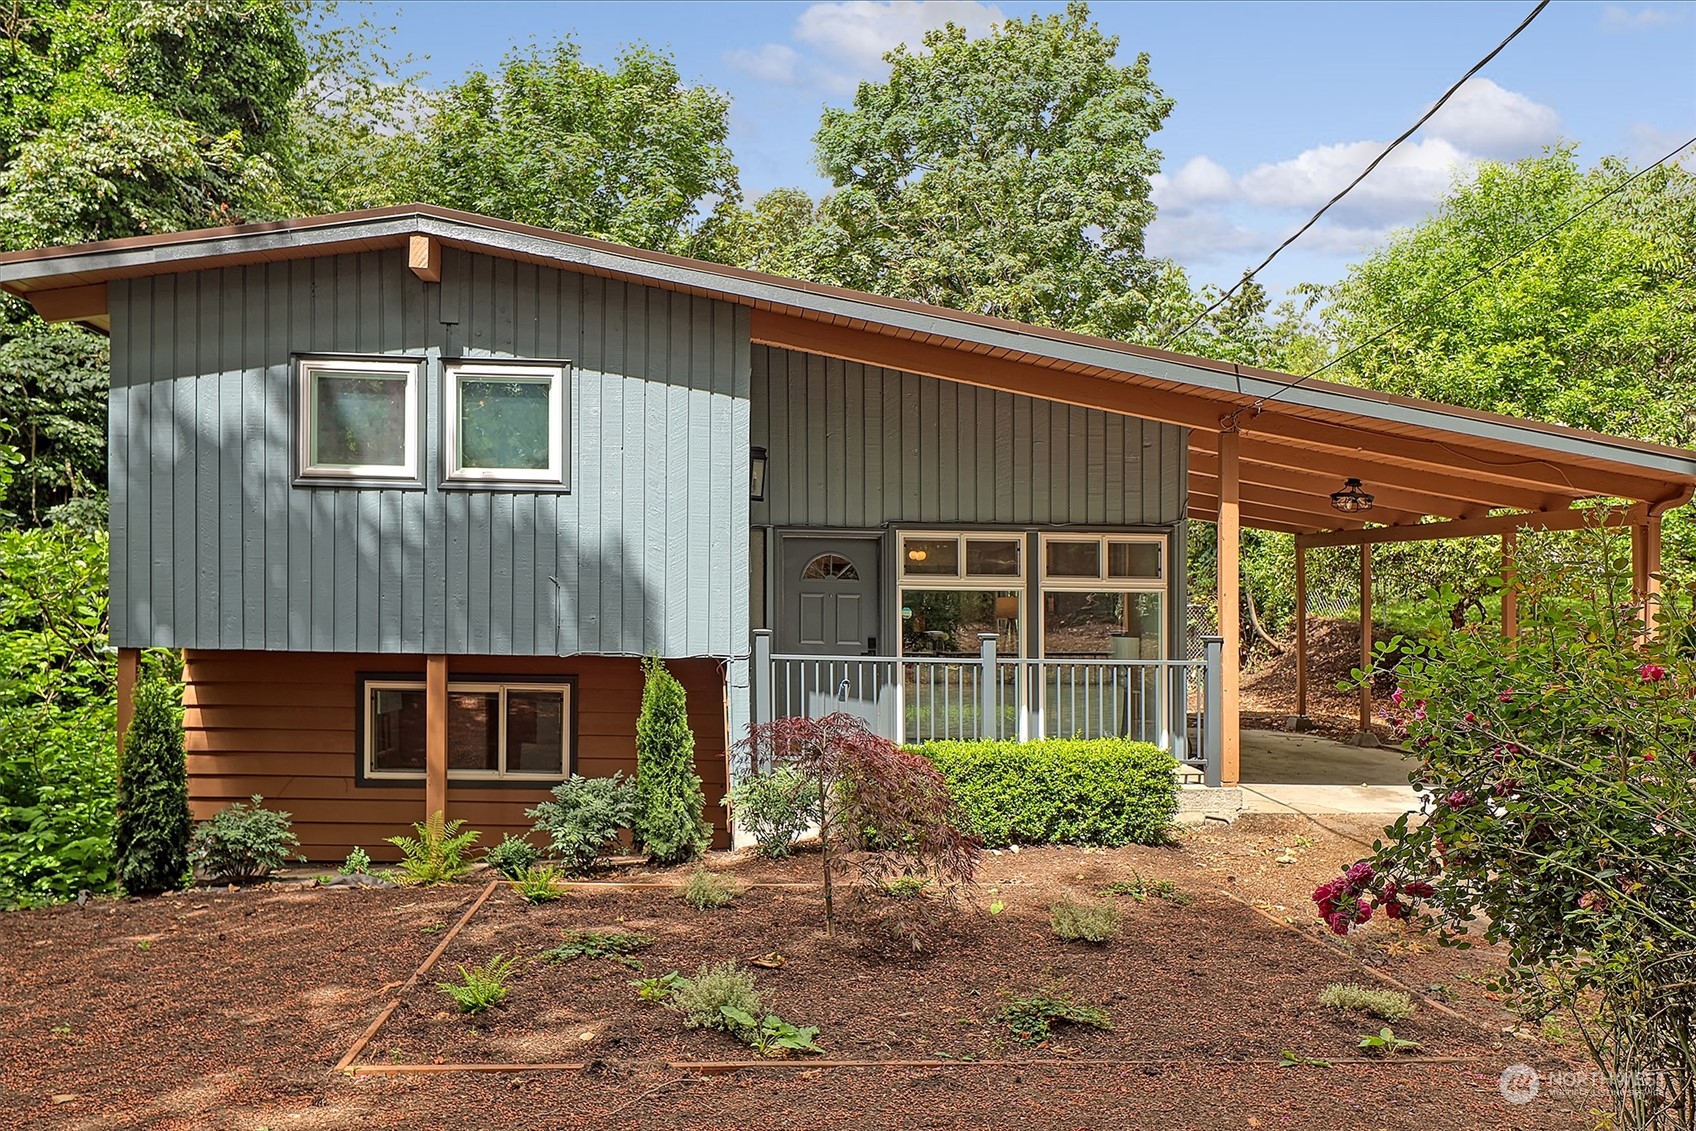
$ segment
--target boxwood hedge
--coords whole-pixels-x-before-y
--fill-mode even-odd
[[[1024,743],[1013,741],[949,741],[928,743],[909,748],[931,760],[946,777],[971,831],[989,845],[1062,843],[1099,845],[1163,844],[1177,810],[1177,787],[1174,758],[1154,745],[1122,739],[1051,739]]]

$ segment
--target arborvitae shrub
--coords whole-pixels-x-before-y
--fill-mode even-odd
[[[188,869],[188,846],[193,827],[189,812],[185,749],[177,685],[160,680],[147,680],[135,690],[135,713],[127,734],[121,761],[116,822],[113,836],[117,880],[130,893],[155,892],[182,888]]]
[[[656,655],[642,661],[645,678],[641,709],[636,728],[637,762],[635,836],[645,846],[655,862],[669,865],[697,857],[711,841],[711,827],[703,818],[705,800],[701,780],[694,765],[694,738],[688,724],[685,690]]]

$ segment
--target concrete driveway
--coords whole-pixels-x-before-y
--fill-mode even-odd
[[[1419,796],[1407,780],[1415,764],[1396,747],[1360,748],[1315,735],[1244,729],[1242,733],[1241,778],[1244,812],[1350,813],[1391,816],[1419,808]]]

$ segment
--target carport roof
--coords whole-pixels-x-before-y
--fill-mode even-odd
[[[657,253],[434,206],[407,206],[0,254],[0,286],[27,299],[48,320],[75,320],[109,332],[106,285],[115,280],[382,249],[404,249],[412,269],[425,279],[440,279],[440,248],[450,247],[680,291],[748,307],[753,341],[1176,424],[1189,431],[1189,514],[1200,519],[1216,518],[1220,489],[1220,432],[1237,431],[1243,524],[1292,533],[1359,530],[1365,522],[1333,511],[1328,497],[1347,477],[1358,477],[1377,498],[1371,521],[1401,528],[1439,518],[1458,522],[1448,533],[1484,533],[1517,525],[1575,526],[1574,501],[1599,497],[1625,499],[1652,514],[1689,500],[1696,489],[1696,452],[1341,385]],[[1520,520],[1484,518],[1502,507],[1524,513]]]

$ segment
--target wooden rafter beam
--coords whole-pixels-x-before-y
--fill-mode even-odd
[[[1311,523],[1303,524],[1253,515],[1244,515],[1242,519],[1243,525],[1254,529],[1296,535],[1311,532]],[[1217,523],[1217,511],[1192,506],[1186,512],[1188,518],[1198,521]]]
[[[1525,528],[1556,531],[1573,530],[1595,525],[1621,529],[1646,521],[1648,506],[1640,504],[1629,508],[1594,507],[1503,515],[1486,518],[1304,534],[1298,535],[1298,544],[1308,548],[1413,542],[1465,537],[1493,536]]]
[[[1238,464],[1246,497],[1253,497],[1259,489],[1288,491],[1310,500],[1320,510],[1329,509],[1329,495],[1341,486],[1342,480],[1293,468],[1279,467],[1243,461]],[[1407,487],[1374,483],[1367,486],[1381,508],[1417,516],[1434,515],[1448,518],[1484,517],[1489,509],[1482,504],[1450,498]],[[1189,468],[1191,477],[1210,481],[1217,480],[1217,459],[1211,452],[1191,452]]]
[[[1350,519],[1333,511],[1325,518],[1305,511],[1292,510],[1257,500],[1240,504],[1244,523],[1262,529],[1262,521],[1279,523],[1286,527],[1293,527],[1304,533],[1319,531],[1364,529],[1364,522]],[[1192,491],[1189,496],[1188,509],[1192,516],[1199,516],[1198,512],[1211,516],[1217,513],[1219,499],[1216,494]]]
[[[1332,517],[1342,518],[1341,514],[1332,508],[1327,495],[1254,484],[1244,483],[1241,488],[1244,504],[1275,506],[1288,511],[1309,515],[1312,526],[1330,526]],[[1368,517],[1384,523],[1411,524],[1423,518],[1428,512],[1420,509],[1406,510],[1387,505],[1381,500]],[[1191,492],[1210,497],[1217,497],[1219,489],[1218,477],[1192,468],[1189,483]]]
[[[25,296],[40,317],[46,322],[87,321],[105,317],[108,313],[108,286],[105,282],[87,285],[26,292]]]
[[[1447,474],[1437,469],[1423,469],[1404,478],[1415,482],[1420,490],[1486,507],[1514,507],[1525,510],[1547,510],[1565,507],[1574,499],[1586,496],[1584,492],[1544,485],[1536,489],[1489,483],[1476,478]],[[1345,478],[1362,475],[1362,461],[1357,457],[1284,443],[1269,437],[1248,435],[1242,441],[1242,458],[1246,476],[1251,466],[1293,469],[1334,478],[1339,486]],[[1214,434],[1198,431],[1191,433],[1191,458],[1214,451]],[[1374,490],[1387,485],[1379,474],[1371,473],[1370,489]]]
[[[408,266],[417,277],[425,281],[439,283],[441,279],[441,243],[434,235],[414,234],[409,237],[408,252]]]

